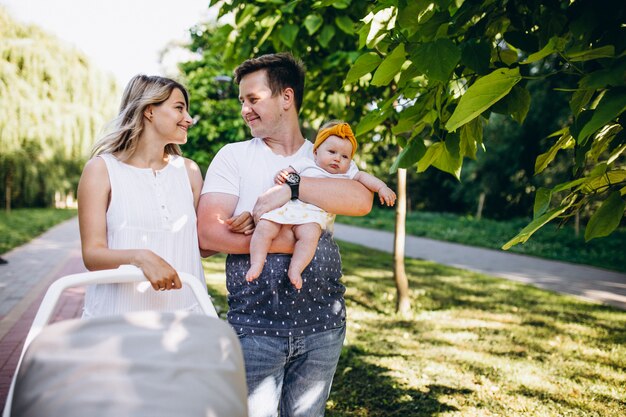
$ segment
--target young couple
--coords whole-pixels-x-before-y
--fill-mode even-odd
[[[180,156],[179,145],[185,144],[187,129],[193,123],[188,113],[188,97],[184,87],[174,81],[159,77],[136,76],[127,86],[113,131],[96,144],[95,157],[86,165],[79,187],[79,215],[84,262],[89,269],[103,269],[131,263],[141,267],[155,291],[141,292],[134,286],[98,286],[88,291],[85,304],[85,316],[119,313],[133,309],[197,309],[191,296],[182,289],[176,271],[188,272],[204,280],[198,246],[210,253],[227,252],[226,269],[229,308],[228,320],[239,336],[245,359],[251,416],[286,416],[322,416],[345,335],[345,315],[340,254],[329,229],[333,214],[364,215],[371,209],[373,190],[389,205],[393,204],[396,196],[383,182],[356,169],[352,160],[357,143],[347,123],[336,123],[321,127],[314,144],[303,138],[297,117],[302,103],[305,72],[301,63],[289,54],[280,53],[247,60],[234,71],[240,89],[241,113],[254,139],[224,146],[215,156],[203,182],[196,164]],[[196,206],[198,226],[196,235]]]

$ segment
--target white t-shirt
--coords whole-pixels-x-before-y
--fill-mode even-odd
[[[237,215],[245,211],[252,211],[258,197],[268,189],[275,185],[274,178],[277,172],[291,165],[297,165],[300,160],[304,159],[313,160],[313,144],[307,139],[297,152],[290,156],[277,155],[259,137],[247,141],[228,144],[221,148],[212,161],[207,171],[202,194],[212,192],[230,194],[240,197],[233,215]]]

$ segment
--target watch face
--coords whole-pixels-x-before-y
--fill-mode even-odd
[[[286,178],[287,183],[292,184],[298,184],[300,181],[300,176],[296,173],[289,173],[287,176],[287,180]]]

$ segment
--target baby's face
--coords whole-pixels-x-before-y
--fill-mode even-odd
[[[314,158],[317,165],[326,171],[332,174],[343,174],[347,172],[350,166],[352,151],[352,145],[350,141],[333,135],[328,137],[316,150],[314,154]]]

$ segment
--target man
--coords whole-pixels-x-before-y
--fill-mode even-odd
[[[289,281],[287,272],[294,243],[293,234],[283,233],[274,239],[261,276],[248,283],[244,277],[250,265],[249,250],[250,234],[232,232],[231,219],[247,211],[252,212],[256,220],[264,213],[281,206],[293,197],[315,205],[331,213],[349,215],[365,215],[370,211],[373,199],[372,193],[356,181],[341,179],[291,178],[288,184],[274,185],[273,180],[276,173],[301,157],[312,157],[312,143],[304,138],[299,128],[298,115],[302,103],[305,73],[302,64],[288,53],[266,55],[245,61],[235,71],[235,79],[240,88],[241,115],[252,132],[253,139],[224,146],[214,158],[207,172],[198,210],[200,246],[204,249],[227,253],[226,274],[229,302],[228,320],[239,335],[244,355],[249,393],[248,403],[250,416],[276,416],[278,407],[282,416],[322,416],[345,335],[345,308],[343,296],[346,288],[339,282],[341,275],[341,262],[338,249],[329,233],[324,233],[320,239],[315,258],[303,273],[302,289],[298,290]]]

